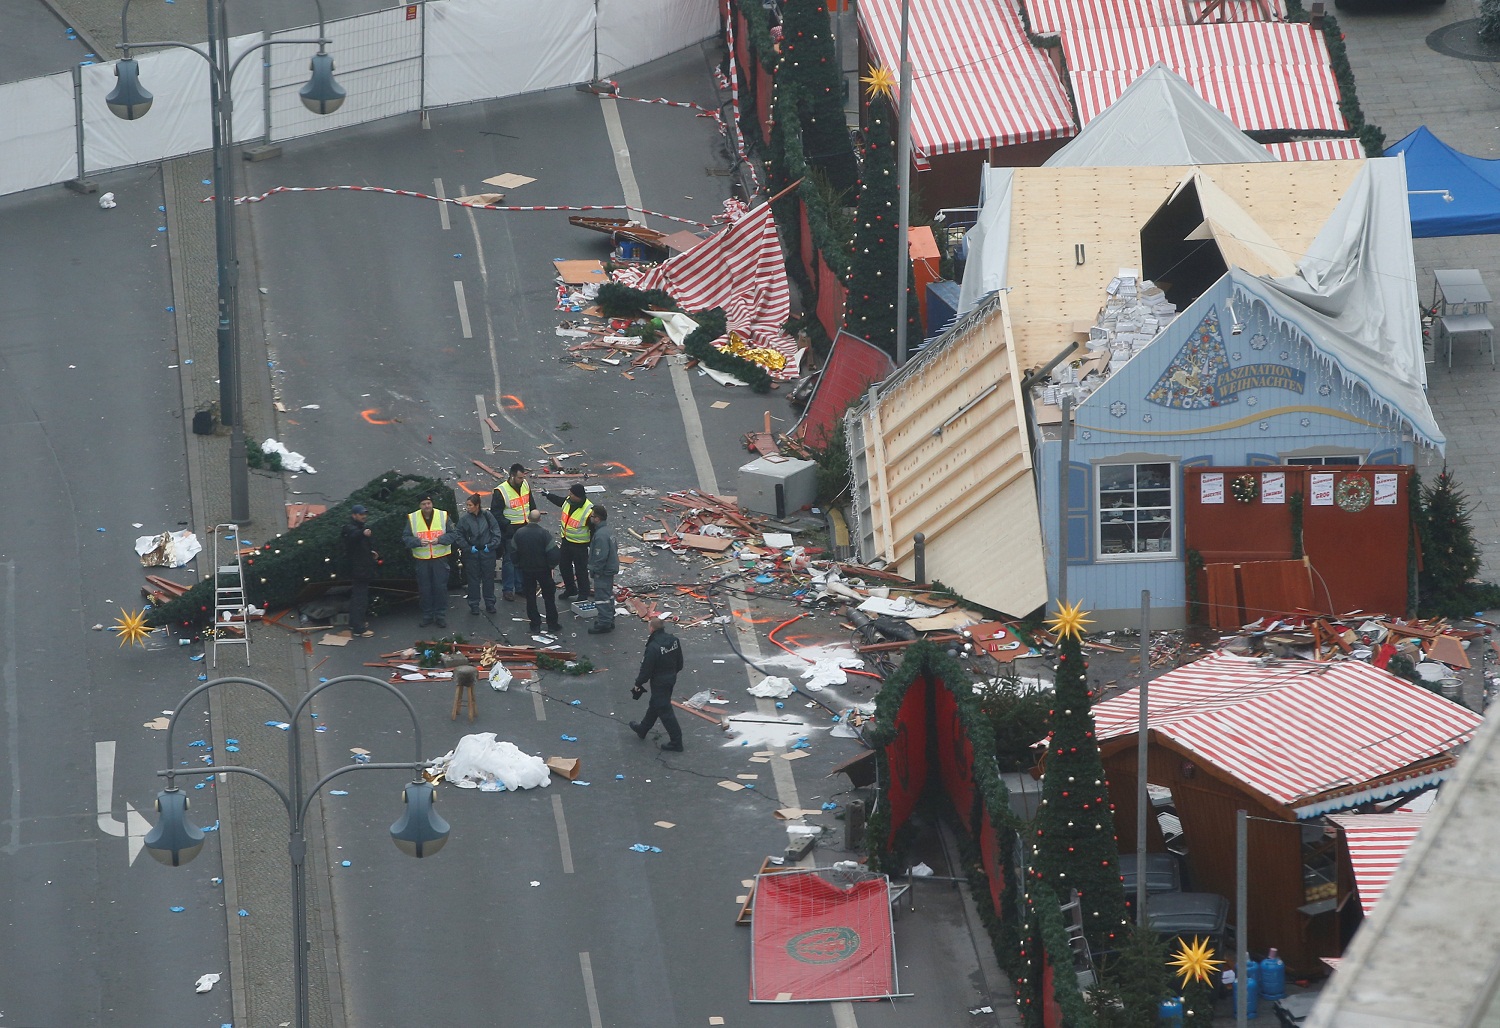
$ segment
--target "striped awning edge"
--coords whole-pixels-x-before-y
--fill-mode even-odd
[[[1426,815],[1422,813],[1394,813],[1329,815],[1329,819],[1343,830],[1363,912],[1368,916],[1398,868],[1408,849],[1423,825]]]

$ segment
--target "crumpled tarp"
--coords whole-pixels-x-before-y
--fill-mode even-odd
[[[442,772],[447,779],[459,788],[477,788],[486,791],[512,791],[550,785],[550,773],[543,758],[525,753],[509,741],[499,741],[493,732],[465,735],[453,750],[431,764],[433,770]]]
[[[203,550],[193,531],[183,530],[175,532],[165,532],[157,535],[138,537],[135,544],[136,551],[141,558],[141,566],[175,568],[183,566],[190,562]]]

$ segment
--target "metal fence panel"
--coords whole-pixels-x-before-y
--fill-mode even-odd
[[[326,50],[334,57],[336,81],[348,92],[342,108],[330,115],[319,115],[304,109],[298,93],[309,78],[310,59],[317,49],[311,45],[279,43],[275,40],[316,38],[316,26],[274,33],[270,54],[270,136],[274,141],[295,138],[419,110],[422,102],[422,47],[427,4],[422,3],[379,11],[328,23],[326,33],[331,42]]]

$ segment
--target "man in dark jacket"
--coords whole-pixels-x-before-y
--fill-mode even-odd
[[[479,615],[481,595],[486,609],[491,614],[496,613],[495,584],[495,565],[501,542],[501,531],[494,514],[482,509],[481,497],[471,494],[467,499],[465,512],[460,517],[456,530],[467,581],[467,596],[471,615]]]
[[[528,522],[516,532],[511,541],[514,561],[521,578],[521,590],[525,597],[531,632],[535,634],[541,631],[541,618],[537,603],[537,594],[540,589],[544,601],[548,631],[557,635],[561,632],[556,603],[556,589],[551,570],[556,562],[556,547],[551,534],[540,523],[543,512],[533,509],[528,515]]]
[[[349,623],[352,636],[360,638],[374,637],[375,633],[368,628],[367,616],[369,585],[374,576],[378,554],[372,547],[372,530],[366,526],[367,510],[363,505],[355,504],[350,509],[350,522],[344,526],[341,533],[350,570],[351,590],[349,604]]]
[[[683,657],[679,640],[665,630],[663,619],[653,617],[649,623],[650,634],[647,641],[642,665],[632,691],[633,698],[639,699],[649,682],[650,698],[643,722],[631,722],[630,727],[643,740],[658,719],[667,730],[669,741],[661,745],[662,751],[683,752],[682,733],[672,705],[672,695],[677,676],[683,667]]]
[[[592,594],[588,568],[591,530],[589,520],[594,506],[587,498],[586,489],[582,483],[574,483],[566,496],[544,491],[548,500],[560,507],[560,571],[564,587],[563,600],[588,600]]]
[[[617,546],[607,522],[609,512],[603,505],[595,505],[590,516],[592,533],[589,545],[588,571],[592,582],[595,601],[595,620],[588,630],[590,634],[607,633],[613,631],[615,618],[614,581],[619,569]]]

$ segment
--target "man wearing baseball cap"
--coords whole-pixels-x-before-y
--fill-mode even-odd
[[[351,633],[355,638],[369,638],[376,634],[368,628],[367,616],[369,585],[375,573],[378,556],[372,545],[372,530],[366,526],[367,510],[362,504],[355,504],[350,509],[350,520],[341,531],[349,564],[351,587],[348,614]]]

